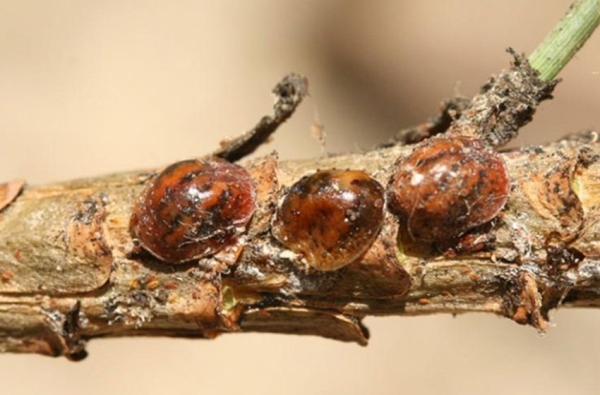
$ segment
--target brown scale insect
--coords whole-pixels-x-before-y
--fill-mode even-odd
[[[277,208],[272,227],[272,233],[277,240],[290,250],[303,256],[308,264],[315,269],[326,271],[336,270],[358,259],[372,244],[380,231],[383,221],[385,192],[381,185],[364,172],[356,170],[333,170],[320,171],[302,178],[292,186]]]
[[[407,228],[412,238],[430,242],[453,240],[473,228],[488,222],[496,217],[507,201],[510,188],[510,183],[504,161],[498,154],[485,147],[479,140],[463,137],[443,138],[430,139],[417,146],[409,156],[396,163],[396,171],[390,181],[388,192],[388,199],[390,208]]]
[[[234,243],[245,228],[254,213],[256,200],[255,183],[247,171],[239,166],[218,158],[207,160],[186,160],[170,165],[151,181],[135,203],[130,222],[130,229],[133,237],[137,238],[143,247],[159,259],[171,263],[181,263],[213,254]]]

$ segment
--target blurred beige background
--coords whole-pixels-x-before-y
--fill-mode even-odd
[[[387,138],[397,130],[424,120],[435,113],[440,101],[458,91],[471,96],[488,77],[508,65],[507,45],[529,54],[569,6],[570,1],[340,1],[82,1],[0,1],[0,7],[0,179],[22,177],[35,184],[144,167],[155,167],[211,151],[221,139],[246,130],[271,108],[270,88],[288,71],[302,72],[310,78],[312,97],[260,153],[277,149],[283,159],[318,157],[319,145],[310,137],[310,125],[316,118],[326,125],[329,152],[364,150]],[[545,337],[502,318],[481,315],[367,319],[373,338],[367,348],[317,338],[246,334],[226,335],[214,341],[166,339],[114,339],[93,341],[89,346],[90,356],[83,364],[35,356],[0,355],[0,394],[21,394],[345,394],[597,394],[600,387],[600,311],[563,310],[555,314],[555,325]],[[518,143],[541,143],[567,133],[600,126],[600,32],[565,70],[554,101],[542,105],[534,123],[524,129]]]

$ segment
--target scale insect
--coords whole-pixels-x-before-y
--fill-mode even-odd
[[[400,224],[405,226],[413,239],[429,242],[441,242],[456,239],[470,230],[488,222],[497,216],[507,202],[510,189],[510,182],[504,161],[498,154],[484,146],[480,140],[464,137],[442,137],[428,140],[418,145],[408,157],[400,159],[395,165],[394,173],[390,181],[387,194],[390,210],[400,219]]]
[[[384,188],[375,180],[363,171],[330,169],[318,171],[302,178],[293,185],[279,203],[272,225],[272,235],[288,249],[303,256],[307,263],[315,269],[323,271],[337,270],[357,260],[373,243],[383,224],[385,197]]]
[[[234,243],[244,231],[255,210],[256,202],[256,190],[254,181],[245,169],[237,165],[217,158],[206,160],[186,160],[170,165],[152,180],[136,201],[130,221],[130,229],[133,237],[139,241],[142,247],[161,260],[170,263],[182,263],[214,254]]]

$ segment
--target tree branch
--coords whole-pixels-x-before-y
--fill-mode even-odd
[[[134,172],[27,189],[0,214],[0,348],[5,352],[32,352],[80,359],[84,342],[95,337],[145,335],[211,338],[223,332],[250,331],[312,334],[365,344],[369,335],[359,322],[366,315],[412,315],[437,313],[490,312],[544,330],[549,310],[559,306],[600,306],[597,290],[600,285],[599,213],[600,145],[571,140],[541,148],[521,150],[504,154],[514,186],[506,209],[489,232],[497,239],[493,250],[444,256],[434,246],[413,241],[388,213],[379,238],[361,260],[335,272],[319,272],[308,268],[301,259],[282,248],[270,235],[269,228],[272,205],[279,191],[317,168],[352,168],[364,170],[385,184],[396,159],[410,151],[408,147],[395,147],[363,154],[300,162],[279,162],[272,156],[248,162],[246,166],[259,183],[260,208],[244,243],[195,264],[170,266],[147,254],[137,254],[128,227],[131,206],[149,174]],[[215,271],[214,267],[226,265],[227,270]]]
[[[188,264],[168,265],[140,249],[129,232],[132,204],[155,172],[131,172],[37,187],[24,187],[20,181],[0,185],[0,352],[39,353],[79,360],[85,357],[85,343],[90,339],[108,336],[170,336],[212,338],[220,334],[244,331],[310,334],[366,345],[369,333],[360,322],[366,315],[411,315],[441,313],[490,312],[542,330],[547,327],[549,310],[562,306],[600,306],[600,194],[600,146],[594,133],[544,146],[502,153],[513,186],[507,204],[495,220],[473,231],[470,236],[484,235],[486,242],[478,249],[442,248],[434,243],[417,242],[386,208],[383,226],[375,241],[360,259],[338,270],[323,272],[310,268],[300,256],[286,249],[271,236],[271,221],[278,199],[299,179],[320,169],[361,169],[385,186],[390,182],[397,160],[410,154],[412,146],[396,145],[366,153],[304,161],[278,161],[275,154],[243,164],[257,184],[257,209],[243,237],[215,255]],[[540,77],[524,58],[514,53],[514,66],[489,82],[467,106],[459,102],[460,115],[449,126],[447,117],[433,123],[428,136],[439,132],[481,139],[493,148],[505,143],[528,121],[541,101],[551,97],[553,72]],[[254,130],[217,151],[217,156],[235,161],[255,149],[291,114],[306,92],[306,79],[297,75],[281,85],[292,90],[278,91],[274,117],[265,117]]]
[[[288,74],[272,91],[276,98],[273,116],[264,116],[255,127],[246,133],[238,137],[228,141],[223,141],[220,149],[213,153],[213,156],[225,159],[232,162],[235,162],[252,153],[260,146],[265,143],[276,130],[282,124],[293,115],[294,111],[308,93],[308,81],[305,77],[298,74]]]

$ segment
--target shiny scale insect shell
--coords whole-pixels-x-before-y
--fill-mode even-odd
[[[413,239],[431,242],[453,240],[473,228],[488,222],[497,216],[506,203],[509,195],[510,183],[506,166],[500,155],[485,146],[478,140],[465,137],[441,137],[428,140],[416,146],[409,156],[398,161],[395,166],[395,171],[388,188],[388,203],[391,211],[399,217],[401,226],[405,226]]]
[[[280,202],[272,226],[272,234],[288,249],[303,256],[307,263],[316,270],[329,271],[339,269],[358,259],[372,245],[382,226],[385,194],[383,187],[366,173],[356,170],[337,170],[333,169],[320,171],[302,178],[292,186]]]
[[[214,254],[231,244],[243,233],[255,210],[256,200],[255,182],[244,168],[221,159],[214,158],[209,160],[186,160],[170,165],[151,181],[135,203],[130,223],[131,233],[145,249],[161,260],[171,263],[180,263]]]

